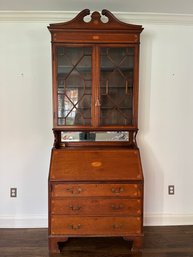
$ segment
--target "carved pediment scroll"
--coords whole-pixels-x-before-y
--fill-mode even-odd
[[[119,20],[109,11],[105,9],[102,10],[101,14],[97,11],[95,11],[91,13],[89,9],[83,9],[77,16],[71,20],[67,22],[51,24],[48,28],[51,30],[54,29],[67,29],[65,30],[72,29],[77,29],[90,30],[88,29],[97,30],[111,29],[128,30],[133,30],[137,32],[141,32],[143,30],[141,25],[135,25],[126,23]],[[85,21],[85,17],[87,16],[90,15],[90,19],[89,21]],[[105,17],[107,21],[105,23],[104,21],[103,17]]]

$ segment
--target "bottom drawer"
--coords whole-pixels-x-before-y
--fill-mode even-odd
[[[120,236],[124,236],[132,234],[141,234],[141,217],[75,217],[77,216],[72,217],[68,217],[64,215],[52,215],[51,220],[51,234],[54,235],[103,235],[114,236],[112,235]]]

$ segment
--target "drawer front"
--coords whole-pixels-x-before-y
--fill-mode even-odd
[[[58,184],[53,184],[52,189],[52,197],[62,197],[66,196],[68,197],[73,196],[71,197],[77,196],[75,197],[88,196],[114,196],[112,197],[119,196],[125,196],[134,198],[141,197],[142,193],[142,185],[140,184],[80,184],[82,183],[76,184],[65,184],[60,183]]]
[[[139,42],[139,35],[137,34],[119,34],[121,33],[113,34],[108,34],[108,35],[100,33],[99,32],[94,34],[84,33],[75,33],[69,32],[71,33],[54,33],[52,38],[53,42],[77,42],[84,42],[89,43],[87,42],[97,43],[101,42],[105,43],[120,42],[134,43]]]
[[[66,199],[53,198],[51,201],[51,213],[54,214],[78,215],[90,215],[94,216],[101,215],[99,216],[116,215],[126,215],[139,216],[141,213],[141,200],[139,199],[113,199],[95,198],[91,199],[87,198],[64,198]]]
[[[73,217],[69,217],[62,215],[52,215],[51,220],[51,234],[54,235],[103,235],[114,236],[112,235],[121,236],[125,236],[131,234],[141,234],[141,217],[79,217],[75,216]]]

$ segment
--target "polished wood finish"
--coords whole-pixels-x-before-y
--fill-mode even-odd
[[[123,184],[118,183],[114,184],[112,183],[108,184],[100,183],[94,183],[96,184],[90,183],[85,184],[83,183],[52,183],[51,191],[52,193],[52,197],[65,197],[63,196],[71,197],[93,196],[96,197],[100,196],[103,197],[109,196],[107,197],[114,197],[125,196],[129,198],[134,198],[143,196],[142,195],[142,185],[140,184],[131,184],[121,183]]]
[[[100,12],[92,12],[90,21],[85,22],[85,17],[91,13],[86,8],[70,21],[57,24],[51,24],[48,28],[51,33],[52,41],[53,87],[53,117],[55,142],[52,150],[49,177],[49,248],[51,253],[59,253],[61,249],[60,245],[65,242],[68,244],[68,238],[75,237],[121,237],[128,241],[132,241],[132,250],[142,248],[143,226],[143,186],[144,182],[139,150],[136,141],[138,118],[138,82],[140,33],[144,30],[141,25],[132,25],[119,21],[109,10],[103,10],[102,14],[108,21],[103,22]],[[78,131],[82,132],[109,131],[128,131],[129,139],[125,142],[97,142],[93,141],[67,142],[62,142],[62,131]]]
[[[79,236],[77,235],[86,236],[91,236],[95,235],[100,236],[124,236],[140,234],[141,232],[141,219],[138,217],[110,217],[112,216],[105,217],[97,216],[92,217],[84,215],[84,217],[80,216],[79,217],[60,215],[52,215],[51,222],[51,227],[52,235],[63,235],[74,236],[72,235]]]
[[[152,257],[193,257],[193,226],[164,226],[162,227],[144,227],[144,240],[143,249],[139,252],[130,252],[131,244],[119,237],[93,238],[70,238],[66,243],[60,244],[61,248],[62,254],[52,253],[48,253],[48,248],[47,229],[0,229],[0,257],[57,257],[61,256],[70,257],[111,257]],[[57,242],[56,245],[58,249]]]
[[[117,19],[110,11],[106,10],[107,9],[102,10],[102,15],[106,16],[108,19],[108,21],[104,23],[105,22],[102,22],[100,13],[96,11],[91,14],[91,18],[90,21],[86,22],[84,20],[85,16],[89,15],[90,14],[90,10],[88,9],[84,9],[73,19],[67,22],[52,24],[48,27],[50,31],[54,33],[55,31],[63,33],[64,30],[71,32],[73,30],[77,29],[78,31],[81,30],[95,30],[100,31],[101,29],[104,33],[104,30],[113,31],[117,30],[117,33],[122,33],[124,29],[126,31],[130,30],[130,33],[133,34],[133,32],[140,33],[142,29],[142,26],[125,23]]]
[[[119,197],[118,199],[112,198],[114,199],[108,198],[93,198],[95,199],[89,198],[74,198],[70,197],[70,198],[61,199],[59,198],[55,199],[53,198],[51,202],[51,213],[53,214],[76,215],[82,215],[87,216],[85,215],[93,216],[97,215],[102,216],[109,216],[107,215],[115,216],[120,215],[133,216],[137,216],[141,214],[141,200],[139,199],[135,199],[121,198]]]
[[[92,181],[96,180],[111,181],[123,181],[127,180],[134,181],[140,181],[143,177],[140,159],[139,150],[125,149],[119,149],[118,152],[116,148],[112,149],[83,149],[63,149],[59,150],[57,149],[53,149],[52,154],[52,160],[50,170],[50,179],[53,181],[75,181]],[[81,161],[74,161],[79,159]],[[80,172],[82,170],[85,172]]]
[[[81,12],[73,19],[70,21],[62,23],[51,24],[47,27],[51,33],[52,39],[52,49],[53,71],[53,109],[54,131],[56,141],[54,145],[59,146],[61,142],[59,134],[61,133],[61,129],[70,131],[73,130],[82,131],[89,130],[128,130],[129,132],[133,130],[137,133],[138,107],[138,85],[139,55],[140,34],[143,29],[141,25],[137,25],[129,24],[119,21],[112,13],[107,10],[103,10],[101,14],[108,18],[108,22],[103,23],[100,13],[94,11],[91,15],[91,19],[88,23],[84,21],[85,16],[90,14],[90,10],[86,9]],[[57,116],[58,111],[57,108],[58,95],[57,90],[57,57],[56,50],[59,46],[74,47],[92,47],[92,124],[83,126],[79,125],[58,125]],[[128,125],[111,125],[103,126],[99,124],[100,105],[96,104],[100,97],[100,89],[99,91],[100,83],[99,79],[100,77],[100,49],[103,47],[132,47],[134,50],[134,66],[133,85],[132,83],[133,90],[132,109],[133,107],[132,118],[132,124]],[[134,142],[133,132],[130,136]]]
[[[133,241],[133,249],[142,247],[143,223],[143,177],[138,149],[118,149],[89,149],[70,149],[52,149],[52,160],[50,168],[49,196],[49,232],[50,248],[51,252],[61,252],[57,245],[57,240],[66,241],[68,237],[81,236],[89,237],[98,236],[121,236],[126,240]],[[78,162],[74,161],[81,156]]]

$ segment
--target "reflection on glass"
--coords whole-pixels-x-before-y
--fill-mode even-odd
[[[66,125],[73,125],[73,122],[76,116],[76,109],[72,107],[76,105],[78,108],[78,104],[76,104],[78,101],[78,89],[70,89],[66,90],[66,95],[58,95],[58,116],[59,118],[66,117]],[[70,102],[69,100],[70,98]]]
[[[87,47],[70,47],[59,46],[57,49],[57,80],[58,90],[57,89],[58,96],[58,125],[69,125],[67,126],[76,125],[91,125],[91,87],[92,83],[91,68],[91,48]]]
[[[71,141],[76,141],[74,142],[81,141],[128,141],[129,139],[129,133],[125,131],[116,131],[98,132],[64,132],[64,130],[61,134],[61,138],[62,142]]]

